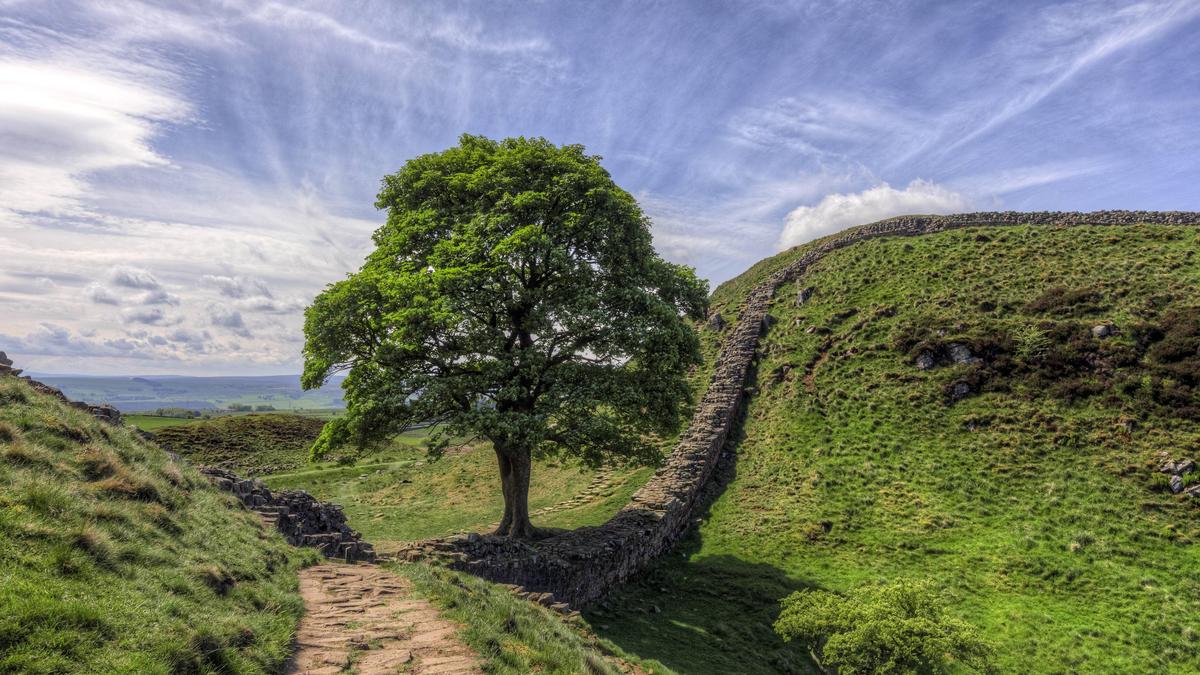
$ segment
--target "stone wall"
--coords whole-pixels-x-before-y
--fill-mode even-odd
[[[1176,212],[1109,211],[1088,213],[1050,212],[1032,213],[1000,212],[937,216],[904,216],[857,227],[814,243],[810,250],[771,276],[752,291],[740,309],[737,322],[723,344],[714,374],[688,428],[665,463],[623,509],[604,525],[582,528],[536,542],[521,542],[498,537],[475,535],[423,542],[399,554],[408,560],[435,560],[497,582],[517,586],[546,604],[565,602],[577,607],[594,602],[610,589],[632,577],[671,548],[693,523],[693,514],[736,420],[746,392],[747,380],[758,357],[759,338],[769,327],[768,309],[778,288],[801,277],[809,267],[828,253],[864,240],[889,236],[915,236],[960,228],[1028,224],[1054,226],[1160,224],[1199,225],[1200,213]]]
[[[280,531],[288,542],[295,546],[314,546],[327,557],[341,559],[347,562],[374,561],[376,556],[372,545],[361,540],[361,535],[348,526],[341,505],[319,501],[305,491],[285,491],[273,492],[260,480],[243,479],[231,471],[213,467],[199,467],[199,471],[207,477],[214,485],[235,495],[246,507],[262,516],[265,521]]]

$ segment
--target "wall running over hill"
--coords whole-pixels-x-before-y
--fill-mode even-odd
[[[593,602],[670,550],[693,522],[693,514],[736,420],[746,394],[747,380],[758,357],[758,340],[768,327],[768,312],[775,293],[783,285],[797,279],[826,254],[864,240],[893,236],[915,236],[962,228],[1032,224],[1056,226],[1160,224],[1200,226],[1200,212],[1105,211],[1088,213],[1056,212],[989,212],[942,216],[903,216],[854,228],[815,243],[809,251],[775,273],[751,292],[719,354],[716,370],[690,424],[667,461],[611,520],[597,527],[586,527],[533,543],[476,535],[424,542],[400,553],[409,560],[434,559],[494,581],[516,585],[577,607]]]

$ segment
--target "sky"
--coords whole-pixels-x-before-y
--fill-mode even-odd
[[[149,3],[0,0],[0,348],[25,369],[58,373],[236,375],[299,373],[303,309],[322,288],[358,268],[383,217],[373,206],[380,179],[416,155],[453,146],[464,131],[496,138],[523,135],[586,145],[652,217],[655,245],[664,258],[694,266],[714,287],[765,256],[846,227],[899,214],[1002,210],[1200,209],[1200,0],[1027,2],[810,0],[704,2],[270,2],[232,0]]]

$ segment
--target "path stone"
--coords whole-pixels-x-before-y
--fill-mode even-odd
[[[482,673],[480,658],[457,638],[458,626],[442,617],[436,608],[426,601],[412,596],[410,581],[376,566],[339,563],[326,563],[300,571],[300,589],[306,608],[296,639],[296,649],[286,671],[295,675],[333,675],[339,673],[374,675],[388,673],[445,674]]]

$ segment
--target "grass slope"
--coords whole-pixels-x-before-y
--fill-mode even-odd
[[[686,673],[803,672],[809,668],[800,645],[785,646],[769,630],[784,594],[805,587],[845,591],[871,580],[929,579],[942,588],[956,615],[978,626],[995,645],[1003,672],[1200,672],[1200,506],[1164,490],[1157,452],[1200,459],[1198,422],[1200,236],[1194,228],[1132,227],[970,229],[921,237],[869,241],[830,254],[797,284],[780,290],[739,445],[736,474],[679,557],[673,557],[588,617],[602,637]],[[713,305],[730,314],[747,289],[800,253],[792,250],[763,263],[716,291]],[[982,361],[956,365],[946,357],[952,342],[967,345]],[[938,356],[942,365],[923,372],[913,362],[925,350]],[[1092,326],[1112,323],[1119,333],[1103,340],[1092,337]],[[794,298],[806,286],[816,292],[799,308]],[[958,402],[952,392],[962,383],[973,392]]]
[[[172,463],[164,452],[139,440],[130,430],[108,427],[12,378],[0,378],[0,672],[45,673],[107,673],[272,672],[281,668],[302,609],[294,572],[315,554],[292,548],[227,496],[211,488],[193,469]]]
[[[183,455],[195,464],[217,466],[252,475],[275,471],[290,470],[304,466],[308,459],[308,450],[324,425],[323,421],[309,417],[287,414],[270,413],[230,416],[161,427],[155,431],[155,441],[163,447]]]

